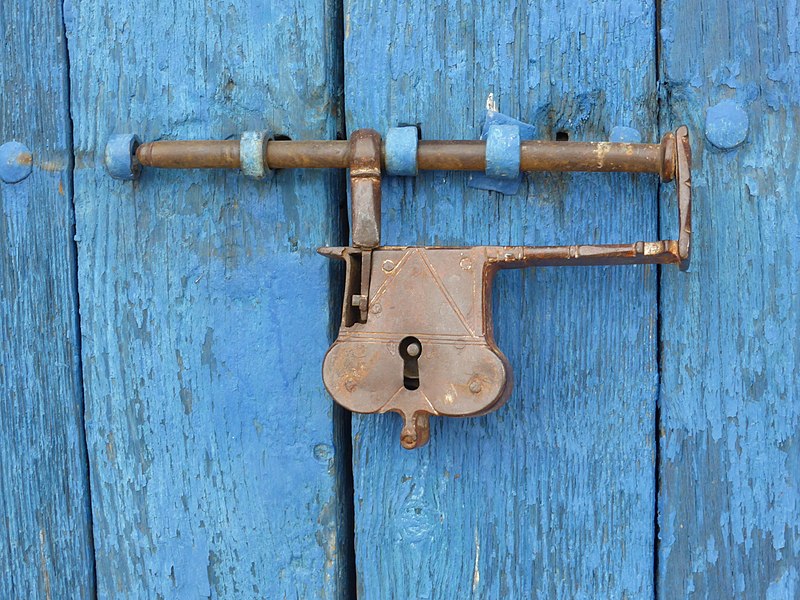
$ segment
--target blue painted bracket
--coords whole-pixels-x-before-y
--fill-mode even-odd
[[[518,193],[522,178],[521,174],[511,178],[503,178],[495,177],[482,173],[474,173],[469,177],[468,186],[477,189],[496,191],[508,195],[512,195]],[[496,125],[514,126],[518,127],[520,141],[535,139],[535,128],[531,125],[518,120],[496,111],[487,110],[480,140],[488,140],[490,128]]]
[[[494,179],[518,180],[520,176],[520,142],[519,127],[515,125],[492,125],[489,130],[486,140],[486,148],[485,157],[486,163],[485,174]]]

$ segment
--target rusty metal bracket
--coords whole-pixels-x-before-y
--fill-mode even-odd
[[[417,141],[408,135],[393,136],[388,149],[375,130],[356,130],[349,141],[307,141],[267,140],[266,134],[244,134],[241,141],[163,141],[140,144],[133,134],[112,137],[106,150],[106,163],[111,176],[121,180],[138,178],[142,167],[181,168],[241,168],[258,178],[283,168],[350,168],[352,214],[352,246],[320,248],[320,254],[346,262],[343,315],[338,337],[327,353],[323,367],[323,381],[336,402],[353,411],[364,413],[398,412],[402,417],[401,445],[410,449],[428,443],[430,415],[458,417],[481,415],[501,407],[512,389],[512,369],[493,339],[490,294],[494,275],[500,269],[548,266],[643,264],[676,264],[684,271],[689,265],[691,246],[691,155],[688,129],[684,126],[664,136],[658,145],[615,142],[562,142],[522,140],[518,135],[501,135],[495,141]],[[673,239],[610,245],[431,247],[385,247],[380,245],[381,172],[388,164],[399,173],[413,174],[420,170],[473,170],[511,176],[520,171],[646,172],[658,174],[663,182],[675,180],[678,211],[678,235]]]
[[[351,323],[367,321],[372,260],[372,250],[380,245],[381,223],[381,137],[375,130],[363,129],[355,131],[350,140],[350,176],[352,216],[351,220],[352,244],[359,251],[347,263],[347,281],[352,284],[345,302],[347,311],[345,319]]]

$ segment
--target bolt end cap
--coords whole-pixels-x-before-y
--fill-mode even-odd
[[[138,179],[141,173],[141,166],[136,158],[136,150],[141,143],[137,135],[127,133],[125,134],[115,134],[110,137],[106,145],[105,152],[105,165],[108,172],[111,177],[118,180],[128,181]]]

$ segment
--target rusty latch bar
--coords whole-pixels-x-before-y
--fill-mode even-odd
[[[688,267],[691,247],[691,156],[688,130],[684,125],[655,144],[581,142],[519,141],[512,130],[497,131],[485,141],[417,141],[415,132],[397,132],[384,143],[374,130],[357,130],[348,141],[271,141],[264,132],[245,133],[240,141],[163,141],[140,144],[135,135],[112,136],[105,152],[108,171],[118,179],[136,179],[143,166],[167,168],[237,168],[258,179],[278,168],[350,168],[352,247],[319,248],[320,253],[346,262],[345,294],[341,328],[323,363],[323,380],[336,402],[357,413],[397,412],[404,418],[400,441],[405,448],[418,448],[429,440],[429,415],[461,417],[481,415],[499,408],[512,391],[512,369],[492,338],[491,291],[494,274],[501,269],[527,267],[638,264],[677,264],[683,271]],[[380,186],[382,170],[407,175],[423,170],[484,170],[501,177],[523,171],[644,172],[658,174],[663,182],[675,180],[678,203],[678,234],[675,239],[609,245],[432,247],[388,247],[380,245]]]
[[[660,144],[644,143],[525,141],[520,144],[520,171],[539,171],[636,172],[659,174],[664,181],[671,181],[674,169],[670,162],[674,157],[662,140]],[[133,179],[139,176],[132,167],[149,167],[169,169],[242,169],[241,140],[155,141],[141,144],[134,134],[119,134],[110,138],[106,154],[106,164],[112,176],[119,179]],[[268,140],[263,158],[265,167],[270,170],[297,168],[351,168],[352,136],[350,141],[314,141]],[[477,140],[419,140],[416,157],[418,170],[481,171],[486,170],[486,142]],[[381,145],[381,170],[386,171],[386,143]]]

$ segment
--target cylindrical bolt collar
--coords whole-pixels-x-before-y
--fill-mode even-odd
[[[520,176],[520,138],[519,127],[514,125],[492,125],[489,129],[486,140],[486,176],[502,179],[514,179]]]
[[[417,165],[418,131],[415,126],[391,127],[386,134],[385,143],[385,158],[386,174],[394,176],[416,176],[418,171]]]
[[[136,158],[136,150],[140,144],[139,138],[134,134],[114,134],[109,139],[105,149],[105,166],[110,176],[115,179],[122,180],[134,180],[138,178],[141,172],[141,166]]]
[[[6,183],[12,184],[20,182],[29,176],[32,170],[32,154],[24,144],[16,141],[11,141],[0,146],[0,179]]]
[[[267,166],[266,156],[267,146],[270,136],[268,132],[264,131],[247,131],[242,134],[240,141],[240,152],[241,172],[248,177],[258,180],[263,180],[271,173]]]

